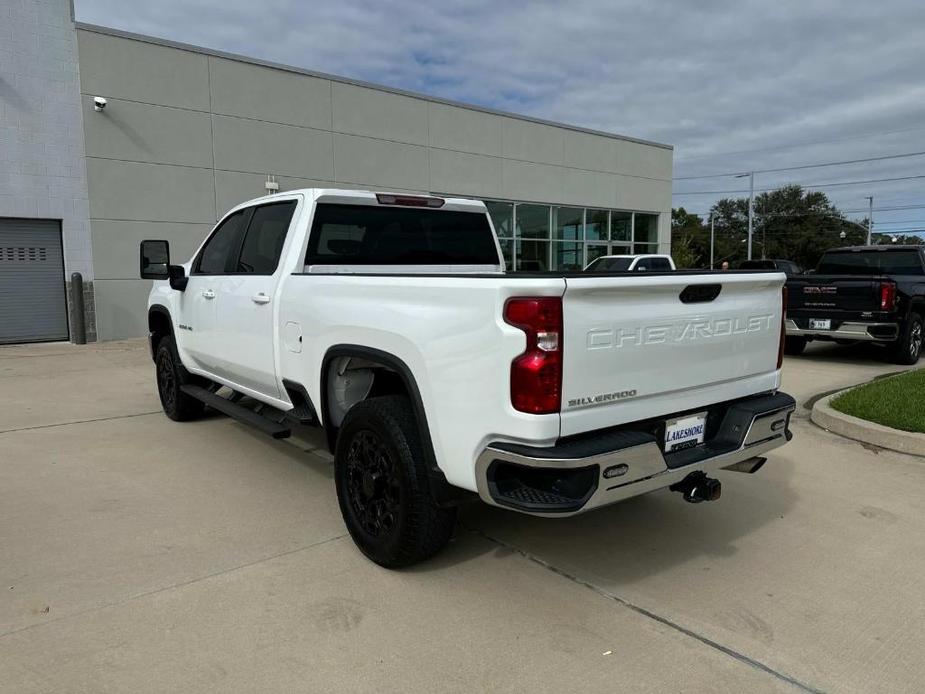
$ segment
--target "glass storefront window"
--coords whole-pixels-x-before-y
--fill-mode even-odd
[[[585,261],[585,267],[599,257],[609,255],[607,244],[597,244],[589,243],[587,246],[587,253]]]
[[[550,239],[550,207],[541,205],[520,204],[516,205],[516,238]]]
[[[584,210],[581,208],[559,207],[553,209],[554,214],[553,231],[555,239],[565,241],[571,240],[576,241],[582,240],[583,236],[583,218]]]
[[[629,242],[632,240],[632,213],[628,212],[623,212],[613,211],[611,214],[611,240]]]
[[[516,242],[517,258],[517,270],[529,272],[540,272],[549,270],[548,258],[549,248],[549,241],[543,240],[519,239]]]
[[[594,210],[590,209],[586,211],[585,234],[585,238],[589,241],[607,241],[609,237],[608,224],[608,210]]]
[[[502,254],[504,258],[507,270],[510,271],[514,269],[513,256],[513,247],[514,241],[511,239],[499,239],[499,245],[500,245]]]
[[[628,255],[633,254],[633,248],[628,244],[625,245],[621,244],[614,244],[611,250],[610,255]]]
[[[583,244],[579,242],[555,242],[553,245],[553,265],[552,269],[557,270],[575,271],[583,269]]]
[[[485,203],[495,229],[497,236],[501,238],[509,238],[513,237],[513,203],[503,202],[486,201]]]
[[[634,227],[634,243],[652,243],[657,244],[658,240],[658,231],[657,227],[658,219],[658,215],[652,214],[648,214],[636,213]]]
[[[658,254],[658,244],[636,243],[633,247],[633,253],[638,255],[641,254]]]

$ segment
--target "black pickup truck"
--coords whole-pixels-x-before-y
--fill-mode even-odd
[[[788,295],[785,350],[788,355],[800,354],[810,340],[825,340],[848,344],[859,340],[884,344],[891,361],[901,364],[915,364],[918,360],[922,346],[925,309],[925,257],[920,246],[861,246],[829,250],[824,253],[814,273],[789,278],[786,284]]]

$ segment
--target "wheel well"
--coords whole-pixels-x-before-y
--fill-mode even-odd
[[[326,361],[323,388],[324,412],[326,428],[337,430],[340,426],[348,411],[358,403],[370,398],[388,395],[404,395],[411,398],[411,393],[403,377],[389,365],[373,359],[351,356],[336,356]]]
[[[169,315],[164,309],[153,308],[149,311],[148,318],[148,323],[150,338],[152,355],[156,353],[159,341],[165,336],[173,335],[172,324]]]

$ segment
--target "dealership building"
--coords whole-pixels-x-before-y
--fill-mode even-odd
[[[672,160],[671,146],[511,114],[156,38],[75,23],[70,0],[19,0],[0,8],[0,343],[76,339],[82,325],[90,342],[146,335],[145,302],[151,283],[138,278],[138,243],[143,239],[168,238],[175,263],[190,256],[225,210],[277,188],[343,187],[480,198],[487,202],[510,272],[579,269],[602,253],[669,252]]]

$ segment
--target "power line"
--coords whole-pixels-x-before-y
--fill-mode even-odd
[[[883,224],[925,224],[925,220],[914,219],[912,220],[882,220],[884,221],[876,220],[873,222],[875,226]]]
[[[901,205],[897,206],[876,207],[872,209],[875,212],[906,210],[925,209],[925,205]],[[843,214],[856,213],[869,213],[869,207],[862,208],[847,208],[838,210]],[[701,216],[708,216],[711,212],[710,210],[699,212],[692,211],[685,208],[685,212],[692,215]]]
[[[834,139],[812,141],[745,150],[720,152],[704,155],[696,155],[677,159],[676,163],[701,159],[706,159],[724,156],[778,151],[800,147],[807,147],[824,144],[830,144],[866,138],[876,136],[897,134],[921,130],[925,129],[924,125],[908,128],[883,131],[872,131]]]
[[[760,188],[755,188],[755,190],[764,192],[777,190],[788,185],[799,185],[804,188],[817,188],[867,184],[876,183],[921,179],[925,178],[925,175],[914,175],[910,176],[898,177],[839,182],[830,182],[815,184],[787,184],[770,187]],[[750,193],[749,189],[739,189],[735,190],[720,190],[700,191],[674,192],[672,196],[703,195]]]
[[[903,158],[906,158],[925,155],[925,151],[914,152],[879,156],[859,159],[794,166],[750,171],[744,173],[764,174],[826,167],[848,165]],[[744,174],[741,171],[723,173],[697,176],[674,177],[673,181],[730,177]]]

